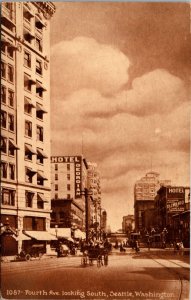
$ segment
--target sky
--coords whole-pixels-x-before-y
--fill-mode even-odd
[[[102,206],[108,213],[108,223],[113,231],[121,228],[123,216],[134,213],[134,183],[151,170],[159,173],[161,180],[170,179],[173,185],[189,186],[190,122],[190,73],[191,61],[189,13],[190,9],[188,3],[173,3],[83,2],[63,2],[56,4],[56,12],[51,21],[51,101],[52,155],[76,155],[83,154],[88,161],[96,162],[100,171],[102,192]]]

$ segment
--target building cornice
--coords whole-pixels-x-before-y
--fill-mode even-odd
[[[43,14],[46,19],[50,19],[53,15],[55,13],[56,9],[55,5],[51,2],[41,1],[43,2],[33,2],[34,5],[41,11],[42,11]]]

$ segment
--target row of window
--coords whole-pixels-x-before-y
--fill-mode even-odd
[[[14,83],[14,66],[10,64],[8,64],[3,61],[1,61],[1,78],[2,78],[10,82],[10,83]]]
[[[19,148],[17,146],[13,139],[8,138],[3,136],[1,136],[1,153],[6,154],[8,154],[10,156],[15,156],[15,150]]]
[[[1,178],[15,180],[15,164],[5,162],[1,161]]]
[[[58,164],[55,164],[55,170],[58,171]],[[70,171],[70,164],[67,164],[67,170]]]
[[[27,120],[25,120],[25,136],[30,137],[32,137],[33,133],[32,128],[32,122]],[[39,141],[43,142],[44,138],[44,131],[43,127],[42,127],[38,125],[36,127],[36,137],[37,141]]]
[[[71,189],[71,185],[69,184],[67,184],[67,190],[70,191]],[[58,191],[58,184],[55,184],[55,191]]]
[[[31,76],[25,73],[24,76],[24,90],[31,93],[32,91],[32,86],[35,85],[35,90],[37,98],[38,97],[43,98],[43,92],[47,90],[46,89],[45,86],[44,88],[41,82],[37,80],[32,79]]]
[[[29,67],[27,68],[31,68],[31,53],[29,51],[25,50],[24,53],[24,66]],[[42,64],[42,60],[41,60],[37,58],[36,57],[36,61],[35,70],[37,74],[42,75],[43,71]]]
[[[7,111],[1,110],[1,127],[10,131],[14,132],[15,128],[14,117],[15,116],[11,114],[6,112]]]
[[[8,89],[3,85],[1,85],[1,103],[6,104],[7,104],[11,107],[14,107],[14,91],[8,88]]]
[[[48,179],[45,177],[43,172],[41,171],[36,171],[31,168],[27,167],[25,167],[25,181],[28,183],[34,184],[37,183],[37,185],[41,185],[42,186],[44,185],[44,181]],[[34,181],[35,178],[35,183]]]
[[[33,160],[33,156],[36,155],[36,161],[38,164],[42,164],[44,163],[44,159],[48,158],[41,148],[37,148],[35,152],[35,149],[34,151],[31,145],[27,144],[25,144],[25,159],[28,160],[32,161]]]
[[[58,174],[55,174],[55,180],[58,180]],[[67,180],[70,180],[70,174],[67,174]]]
[[[17,47],[13,45],[13,41],[8,40],[4,39],[6,38],[2,36],[1,39],[1,52],[5,55],[12,59],[14,59],[14,53],[17,48]]]
[[[35,171],[28,167],[25,167],[25,182],[31,183],[34,184],[34,178],[33,178],[35,174],[37,174],[36,179],[37,186],[38,185],[44,185],[44,181],[48,179],[44,176],[43,172],[39,171]],[[16,180],[15,179],[15,164],[9,163],[2,161],[1,162],[1,178],[6,179]]]
[[[58,193],[55,193],[54,199],[57,200],[58,198]],[[71,195],[69,194],[67,194],[67,199],[71,199]]]
[[[4,205],[15,206],[15,201],[16,191],[12,189],[4,188],[2,188],[2,204]],[[34,199],[35,193],[29,191],[25,191],[25,207],[29,207],[30,208],[34,207]],[[48,202],[44,199],[44,194],[40,193],[37,193],[37,208],[40,209],[44,209],[44,202]]]

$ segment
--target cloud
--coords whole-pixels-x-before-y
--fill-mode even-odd
[[[183,81],[179,78],[162,69],[157,69],[153,71],[148,73],[147,73],[140,77],[133,80],[132,85],[132,89],[125,91],[118,95],[118,99],[121,104],[121,108],[122,110],[137,116],[145,116],[153,114],[168,114],[179,106],[184,102],[189,100],[188,91],[185,86]]]
[[[129,59],[119,50],[109,45],[98,43],[94,38],[78,37],[68,41],[63,41],[53,46],[51,50],[52,54],[52,61],[54,61],[54,69],[53,67],[51,76],[54,96],[59,97],[59,91],[55,88],[62,87],[62,93],[67,94],[79,89],[87,88],[92,89],[96,89],[103,94],[109,95],[117,92],[128,82],[128,71],[130,64]]]
[[[182,80],[163,69],[157,69],[133,80],[131,90],[126,89],[125,84],[128,80],[128,72],[129,61],[127,57],[118,50],[106,45],[98,44],[94,39],[80,38],[70,41],[62,42],[53,48],[53,57],[55,61],[52,79],[56,84],[52,91],[52,145],[52,155],[74,155],[83,153],[86,159],[97,163],[101,174],[102,196],[102,206],[110,211],[111,216],[119,225],[121,216],[133,212],[133,187],[136,180],[144,176],[146,172],[151,170],[151,161],[153,169],[161,174],[161,179],[172,179],[175,184],[189,184],[189,134],[190,106],[186,88]],[[119,66],[118,74],[112,71]],[[56,72],[60,61],[60,73]],[[113,65],[110,62],[114,55]],[[116,200],[119,205],[116,209]],[[128,211],[123,211],[125,206]]]

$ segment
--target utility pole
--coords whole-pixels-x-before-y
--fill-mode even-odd
[[[88,219],[89,211],[89,205],[88,196],[92,195],[92,192],[88,192],[90,191],[86,188],[85,187],[84,191],[81,192],[81,194],[85,196],[85,224],[86,238],[86,242],[88,242],[89,238],[89,217]]]

